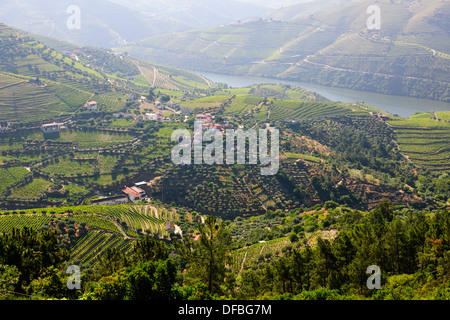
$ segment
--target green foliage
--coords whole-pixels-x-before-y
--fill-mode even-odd
[[[191,282],[196,283],[200,282],[207,286],[209,292],[213,294],[221,292],[221,286],[224,281],[226,274],[226,266],[228,253],[230,252],[232,244],[231,236],[224,223],[213,216],[208,216],[205,221],[205,225],[199,225],[198,229],[199,233],[199,240],[194,242],[193,238],[185,237],[184,244],[177,243],[177,250],[188,262],[189,266],[187,278]]]
[[[168,260],[148,261],[135,266],[126,268],[110,276],[102,278],[90,288],[88,293],[82,299],[95,300],[169,300],[175,298],[173,289],[176,281],[176,267],[169,258]]]
[[[61,249],[58,244],[56,231],[50,230],[44,230],[40,232],[26,227],[20,230],[14,228],[10,234],[4,234],[0,235],[0,264],[12,266],[16,266],[20,274],[19,280],[15,286],[15,291],[22,291],[25,287],[29,285],[32,280],[38,278],[49,267],[59,267],[68,257],[68,253],[65,249]]]
[[[12,265],[13,266],[7,265],[0,265],[0,298],[2,299],[11,297],[13,297],[9,294],[14,291],[16,286],[19,282],[20,276],[21,274],[17,267],[18,266]]]
[[[81,294],[81,290],[72,290],[68,289],[67,284],[68,279],[70,275],[64,273],[54,267],[48,267],[42,274],[39,278],[33,280],[30,284],[29,291],[33,293],[33,295],[41,298],[62,299],[77,299]]]

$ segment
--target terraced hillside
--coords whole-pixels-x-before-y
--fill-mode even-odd
[[[227,106],[224,110],[224,115],[236,117],[247,121],[251,119],[261,122],[268,121],[283,121],[313,118],[323,118],[348,114],[357,113],[349,105],[336,103],[318,102],[299,100],[284,100],[261,98],[253,96],[240,95],[233,97],[228,101]],[[362,111],[358,109],[356,111]]]
[[[44,37],[44,42],[60,46],[59,51],[48,46],[13,28],[0,24],[0,106],[3,111],[0,116],[0,121],[21,122],[35,122],[53,119],[59,116],[68,116],[86,111],[83,107],[88,101],[97,101],[99,112],[119,112],[127,106],[129,94],[135,97],[146,96],[151,88],[182,91],[206,90],[216,87],[212,82],[203,77],[182,69],[158,65],[136,60],[123,54],[116,54],[103,49],[78,47],[74,45],[70,46],[56,42]]]
[[[208,89],[215,86],[213,83],[204,77],[183,69],[159,65],[137,60],[133,60],[133,61],[140,72],[145,78],[150,86],[156,88],[160,88],[169,90],[182,91],[191,90],[192,88],[203,89]]]
[[[400,147],[401,152],[411,161],[417,165],[426,168],[431,171],[435,171],[450,170],[450,123],[448,119],[449,112],[442,112],[438,114],[426,113],[417,114],[408,119],[393,121],[388,121],[395,131],[396,135],[396,139]]]
[[[0,213],[0,233],[10,233],[13,229],[32,228],[37,230],[50,228],[59,230],[60,234],[59,238],[61,246],[65,246],[69,250],[72,262],[93,266],[97,260],[107,249],[115,248],[126,254],[135,239],[145,234],[157,239],[171,239],[165,225],[168,220],[176,224],[179,220],[179,215],[176,210],[165,206],[148,204],[144,205],[102,206],[90,206],[64,207],[48,209],[43,208],[14,211],[5,211]],[[181,234],[181,229],[175,225],[177,229],[171,231]]]
[[[188,67],[192,69],[238,75],[254,75],[300,81],[308,81],[326,85],[390,94],[400,94],[450,102],[448,89],[450,85],[449,72],[450,43],[447,31],[450,9],[448,1],[433,0],[425,1],[398,1],[380,0],[375,3],[370,0],[350,1],[340,1],[341,6],[329,6],[323,1],[307,15],[304,7],[310,4],[298,5],[281,9],[280,15],[275,14],[270,20],[256,19],[239,23],[152,37],[118,48],[136,56],[165,64]],[[381,30],[369,30],[367,21],[370,16],[367,11],[371,5],[377,5],[381,12]]]
[[[0,73],[0,106],[2,111],[0,119],[5,120],[15,120],[20,119],[23,121],[34,121],[37,119],[43,119],[69,113],[73,111],[69,106],[59,99],[52,93],[48,91],[31,79],[23,79]]]

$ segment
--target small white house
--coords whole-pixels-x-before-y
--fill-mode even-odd
[[[98,108],[98,103],[95,101],[91,101],[89,102],[84,106],[86,109],[91,111],[99,109]]]
[[[45,133],[56,133],[60,131],[60,128],[62,124],[58,123],[48,123],[50,124],[45,124],[41,126],[41,130]]]
[[[3,121],[1,122],[0,123],[0,132],[5,132],[9,130],[9,125],[11,124],[7,123],[9,122]]]

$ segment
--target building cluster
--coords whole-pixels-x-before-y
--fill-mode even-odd
[[[91,201],[89,204],[92,205],[115,205],[129,203],[136,203],[139,201],[143,201],[147,200],[146,191],[141,188],[143,185],[147,185],[147,181],[134,184],[136,185],[130,187],[126,186],[122,191],[122,194],[110,197],[107,197]]]
[[[160,112],[155,112],[157,113],[147,113],[143,115],[139,115],[138,118],[138,120],[143,121],[170,121],[170,119],[163,116],[164,115]]]
[[[209,131],[207,130],[218,131],[222,133],[223,133],[225,129],[231,129],[232,127],[228,122],[224,124],[221,124],[215,123],[215,117],[210,114],[211,113],[208,113],[204,114],[197,114],[195,118],[196,121],[200,121],[202,123],[202,127],[203,131]]]

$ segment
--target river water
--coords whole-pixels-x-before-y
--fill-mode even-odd
[[[255,84],[286,84],[306,89],[317,93],[333,101],[350,102],[363,102],[375,106],[392,114],[396,114],[403,117],[409,117],[418,111],[422,112],[433,111],[450,111],[450,103],[438,101],[416,98],[401,96],[388,95],[376,93],[324,86],[312,83],[289,81],[268,78],[245,76],[236,76],[213,73],[198,71],[192,71],[202,75],[212,81],[226,83],[230,86],[236,88],[249,86]]]

